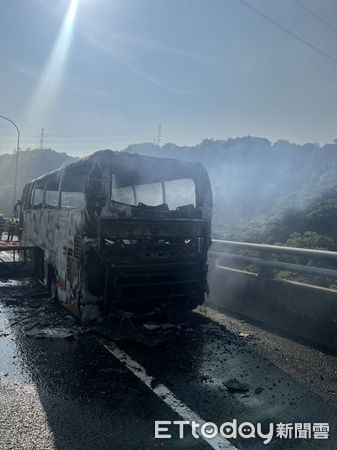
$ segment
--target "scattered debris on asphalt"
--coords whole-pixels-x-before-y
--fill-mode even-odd
[[[45,338],[62,339],[77,338],[79,333],[75,330],[69,328],[59,327],[53,327],[55,328],[50,328],[36,329],[36,328],[26,332],[26,335],[31,337],[38,338]]]
[[[252,336],[248,333],[244,332],[240,332],[239,335],[240,337],[247,338]]]
[[[128,369],[126,367],[122,366],[123,367],[113,367],[103,368],[99,369],[99,372],[103,374],[118,374],[122,375],[126,373],[129,373]]]
[[[166,344],[174,340],[183,327],[182,325],[178,326],[169,324],[147,324],[141,325],[129,323],[114,326],[110,324],[104,325],[98,325],[91,330],[96,334],[109,340],[113,340],[117,342],[123,341],[126,342],[132,342],[143,345],[147,347],[154,347]]]
[[[40,339],[77,339],[79,335],[92,333],[108,340],[130,342],[145,346],[149,348],[168,344],[176,339],[182,331],[187,332],[193,331],[190,327],[188,323],[175,324],[167,322],[158,322],[139,324],[133,323],[132,320],[124,317],[122,321],[114,323],[110,322],[97,324],[86,328],[79,324],[78,320],[71,316],[60,306],[55,304],[48,296],[47,291],[41,290],[41,287],[31,285],[27,292],[17,292],[5,295],[1,298],[1,302],[13,309],[14,313],[9,322],[10,327],[18,326],[24,330],[25,334],[31,338]],[[222,334],[221,328],[214,324],[213,329]],[[19,306],[21,316],[17,317],[16,310]],[[8,285],[13,288],[12,282]]]
[[[10,335],[10,332],[0,332],[0,337],[6,337]]]
[[[224,384],[227,388],[229,392],[239,392],[244,393],[249,391],[250,389],[249,385],[245,383],[243,383],[238,380],[234,378],[232,379],[230,379],[224,382]]]
[[[180,330],[181,329],[185,326],[186,327],[187,325],[183,323],[184,324],[180,324],[162,323],[145,323],[147,324],[143,324],[143,327],[149,330],[158,330],[160,329],[165,330],[172,329],[176,329]]]
[[[262,387],[257,387],[254,392],[254,393],[258,395],[264,391],[264,388]]]
[[[213,323],[210,323],[203,325],[203,328],[206,333],[214,334],[215,335],[220,337],[224,336],[225,332],[224,331],[219,325]]]

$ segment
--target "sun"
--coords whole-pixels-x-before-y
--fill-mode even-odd
[[[66,25],[70,27],[73,23],[76,17],[78,7],[79,3],[79,0],[71,0],[71,3],[65,19]]]
[[[76,18],[78,14],[79,0],[71,0],[56,41],[53,47],[39,79],[30,101],[27,113],[27,123],[31,122],[45,120],[51,114],[58,96],[62,84],[65,66],[75,26]]]

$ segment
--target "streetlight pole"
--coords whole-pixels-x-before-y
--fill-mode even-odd
[[[19,153],[20,137],[20,133],[19,129],[15,123],[13,121],[6,117],[2,115],[0,115],[0,119],[1,118],[9,122],[16,128],[17,134],[17,145],[15,159],[14,181],[13,194],[13,211],[16,201],[17,181],[18,169],[18,159]]]

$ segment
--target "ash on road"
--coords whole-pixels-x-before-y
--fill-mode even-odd
[[[162,384],[202,419],[219,424],[236,419],[240,422],[280,423],[327,422],[330,426],[330,436],[328,440],[275,439],[266,447],[259,438],[231,440],[233,447],[244,449],[335,449],[337,440],[336,425],[337,358],[270,333],[236,319],[203,307],[192,313],[187,322],[178,327],[170,324],[151,324],[141,327],[126,323],[119,329],[107,329],[84,330],[61,308],[50,301],[39,286],[25,280],[0,282],[0,450],[19,449],[135,449],[144,448],[210,449],[210,445],[201,439],[195,439],[189,432],[182,441],[174,428],[170,429],[172,439],[159,440],[154,438],[154,420],[181,420],[180,416],[153,392],[156,385]],[[113,342],[152,377],[153,383],[149,388],[117,358],[101,344]]]

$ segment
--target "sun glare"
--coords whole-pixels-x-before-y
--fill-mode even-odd
[[[73,23],[75,19],[78,7],[79,1],[80,0],[72,0],[66,17],[65,22],[67,26],[71,26]]]
[[[28,123],[37,121],[41,123],[46,121],[47,117],[51,114],[59,93],[60,88],[62,84],[63,74],[71,42],[79,4],[79,0],[72,0],[64,19],[56,42],[40,77],[35,90],[31,98],[26,117]]]

